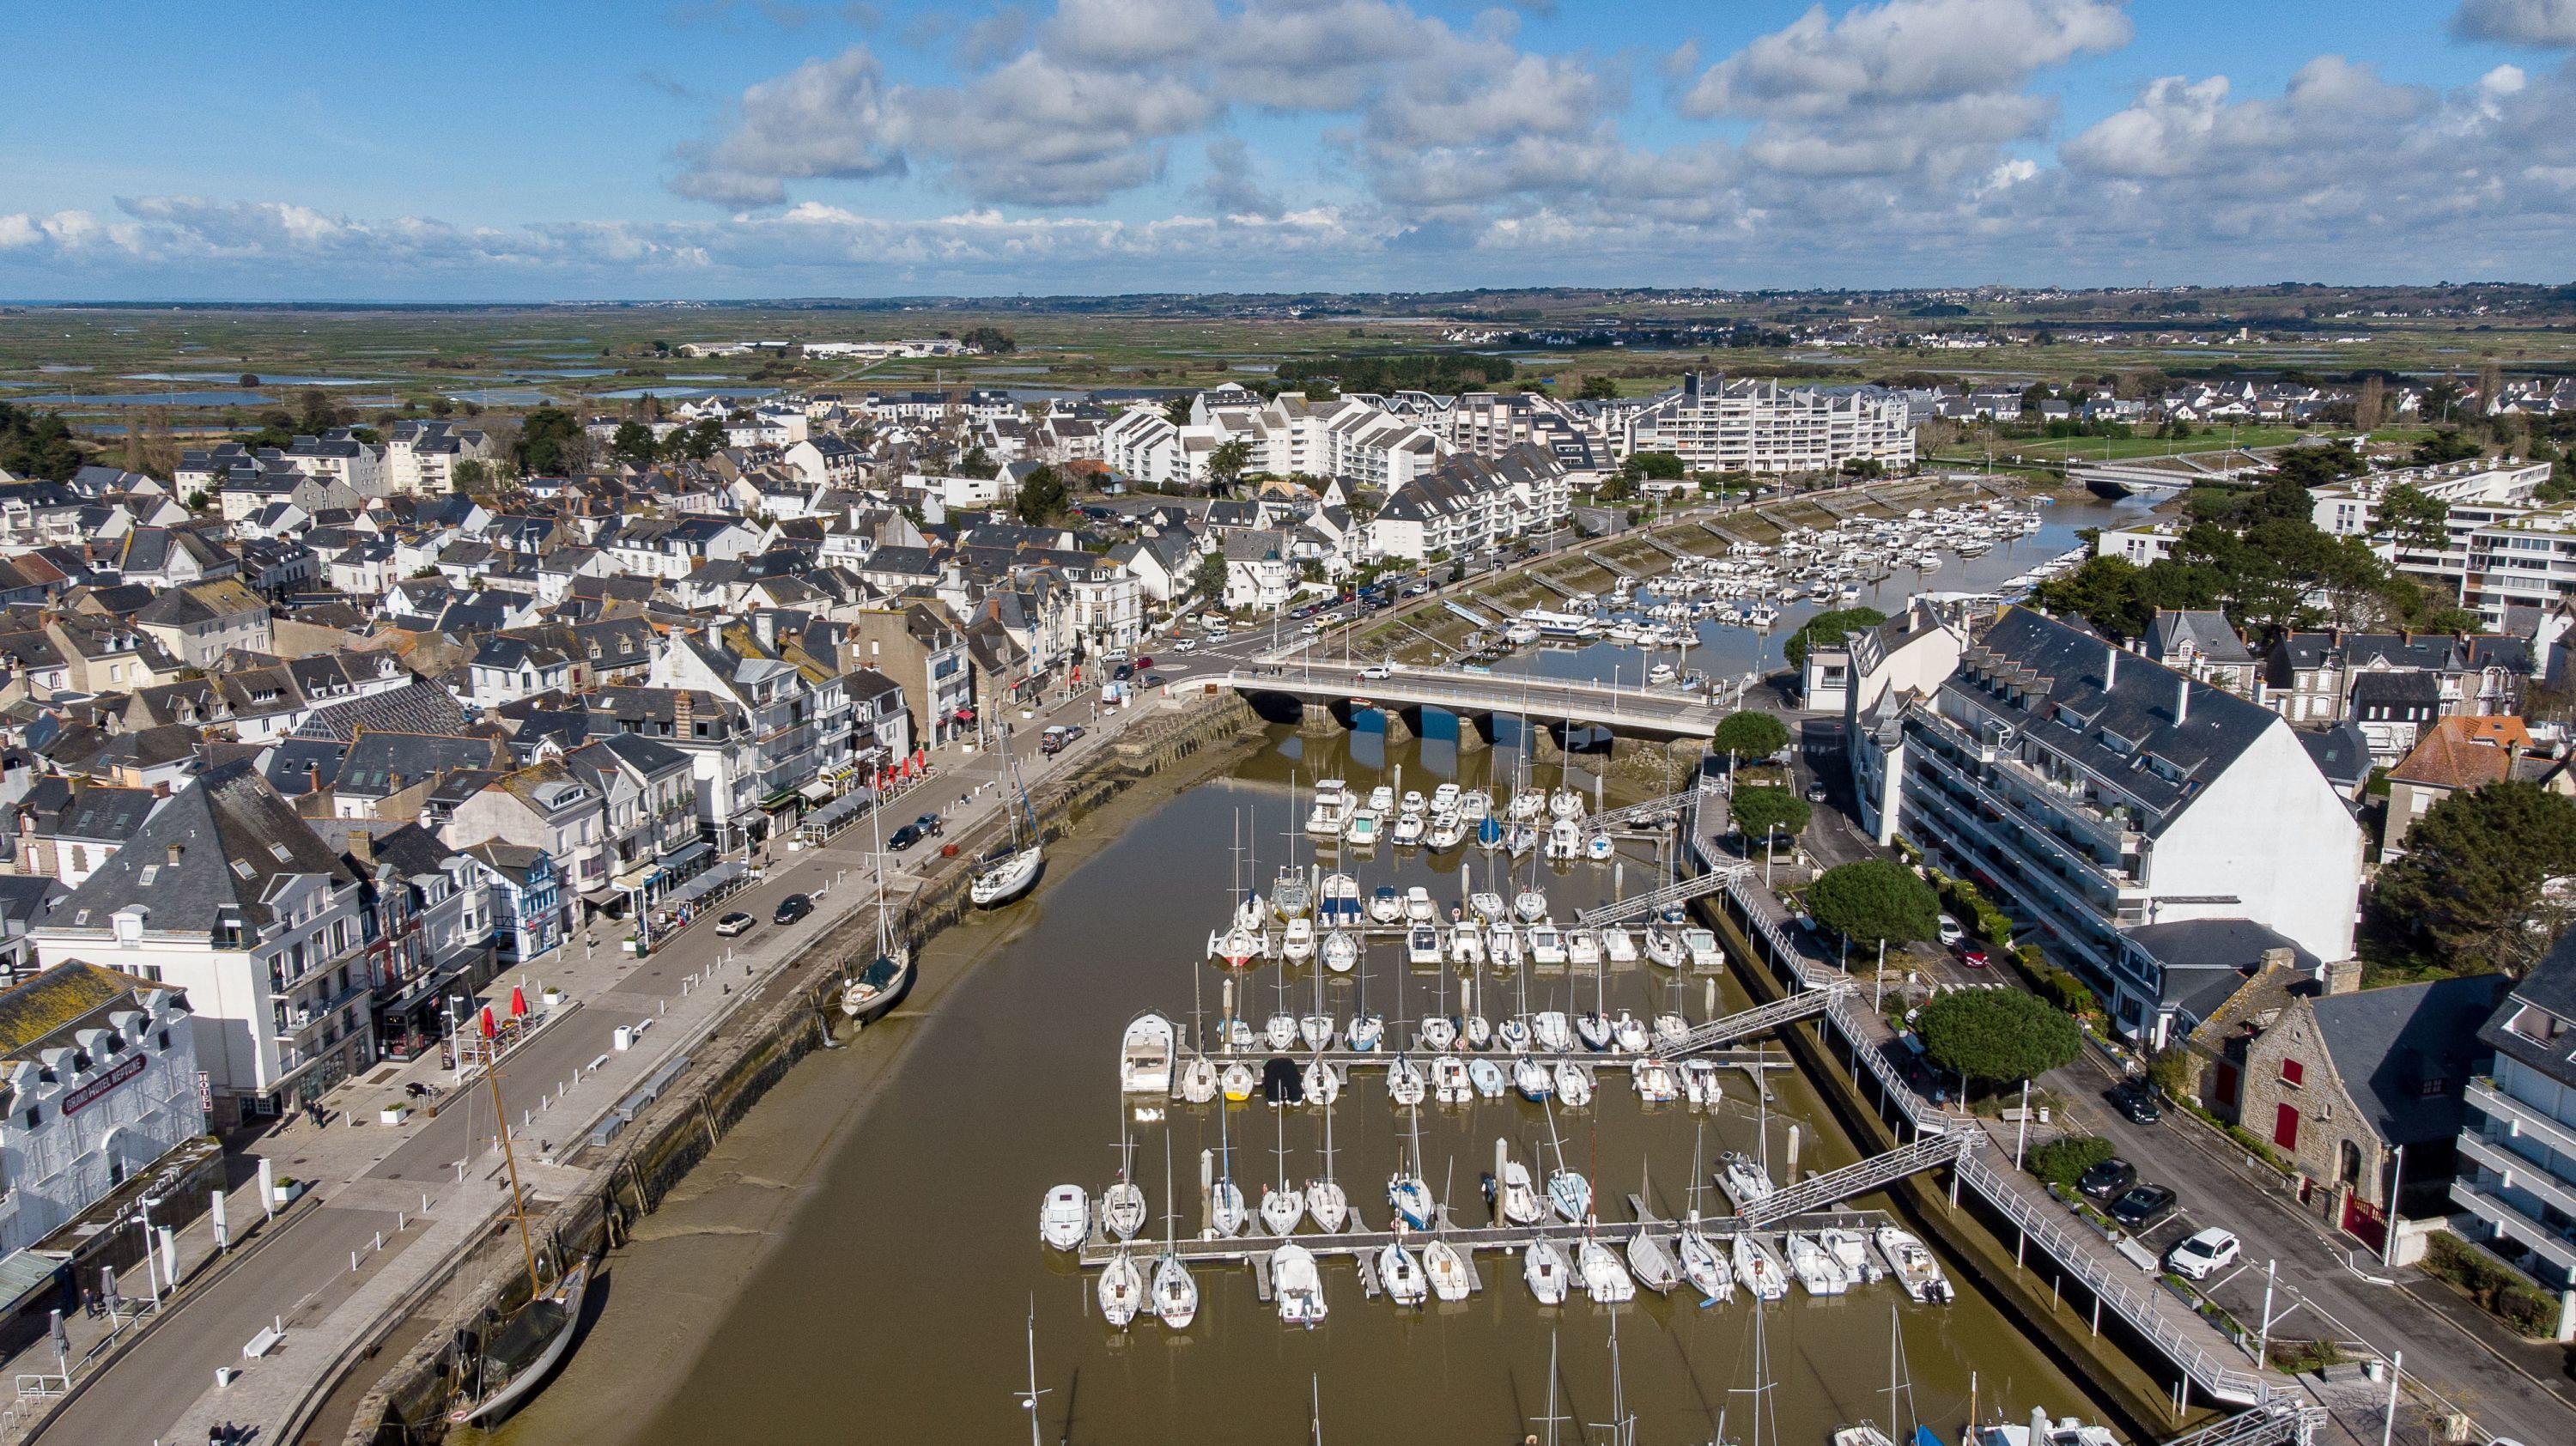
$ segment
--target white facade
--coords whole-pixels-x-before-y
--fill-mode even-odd
[[[207,1133],[198,1090],[195,1034],[181,993],[138,981],[115,1005],[13,1053],[0,1066],[7,1093],[5,1116],[0,1116],[0,1256],[33,1245],[175,1148]],[[15,990],[97,989],[112,979],[72,965],[68,971],[49,971]]]
[[[1915,447],[1909,405],[1903,394],[1876,387],[1784,386],[1772,380],[1734,382],[1691,374],[1677,390],[1629,416],[1625,452],[1651,451],[1675,453],[1690,470],[1737,471],[1761,474],[1838,471],[1848,460],[1872,460],[1895,472],[1914,465]]]

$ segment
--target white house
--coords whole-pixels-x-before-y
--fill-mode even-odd
[[[183,991],[173,986],[83,962],[69,960],[0,993],[0,1147],[0,1255],[25,1248],[47,1237],[130,1178],[149,1173],[161,1157],[207,1133],[198,1091],[195,1036]]]

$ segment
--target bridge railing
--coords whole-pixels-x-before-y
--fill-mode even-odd
[[[1776,1190],[1740,1211],[1747,1226],[1758,1228],[1779,1219],[1821,1209],[1856,1195],[1869,1193],[1904,1177],[1954,1161],[1968,1145],[1969,1136],[1929,1136],[1855,1163]]]

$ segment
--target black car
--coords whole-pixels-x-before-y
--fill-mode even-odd
[[[938,813],[926,813],[917,817],[911,827],[918,829],[923,836],[938,836],[944,833],[944,825]]]
[[[921,842],[927,835],[918,823],[902,825],[887,838],[887,846],[892,851],[905,851]]]
[[[1806,800],[1811,803],[1822,803],[1828,799],[1828,789],[1826,784],[1820,780],[1809,784],[1804,793]]]
[[[2171,1217],[2177,1202],[2176,1192],[2161,1185],[2143,1184],[2131,1187],[2112,1202],[2107,1211],[2114,1221],[2133,1232],[2143,1232]]]
[[[2083,1195],[2098,1200],[2112,1200],[2134,1186],[2138,1178],[2135,1167],[2125,1160],[2114,1157],[2093,1165],[2081,1173],[2076,1186]]]
[[[772,921],[778,925],[788,925],[794,923],[810,914],[814,906],[808,895],[801,893],[787,895],[777,904]]]
[[[1131,664],[1123,662],[1114,667],[1112,676],[1114,681],[1126,681],[1132,677],[1135,670]]]
[[[2156,1124],[2161,1118],[2161,1110],[2153,1086],[2133,1081],[2115,1088],[2110,1095],[2110,1101],[2121,1114],[2133,1124]]]

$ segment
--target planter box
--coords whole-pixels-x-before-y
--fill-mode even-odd
[[[392,1104],[382,1108],[379,1113],[379,1120],[382,1125],[398,1126],[406,1122],[411,1107],[407,1104]]]

